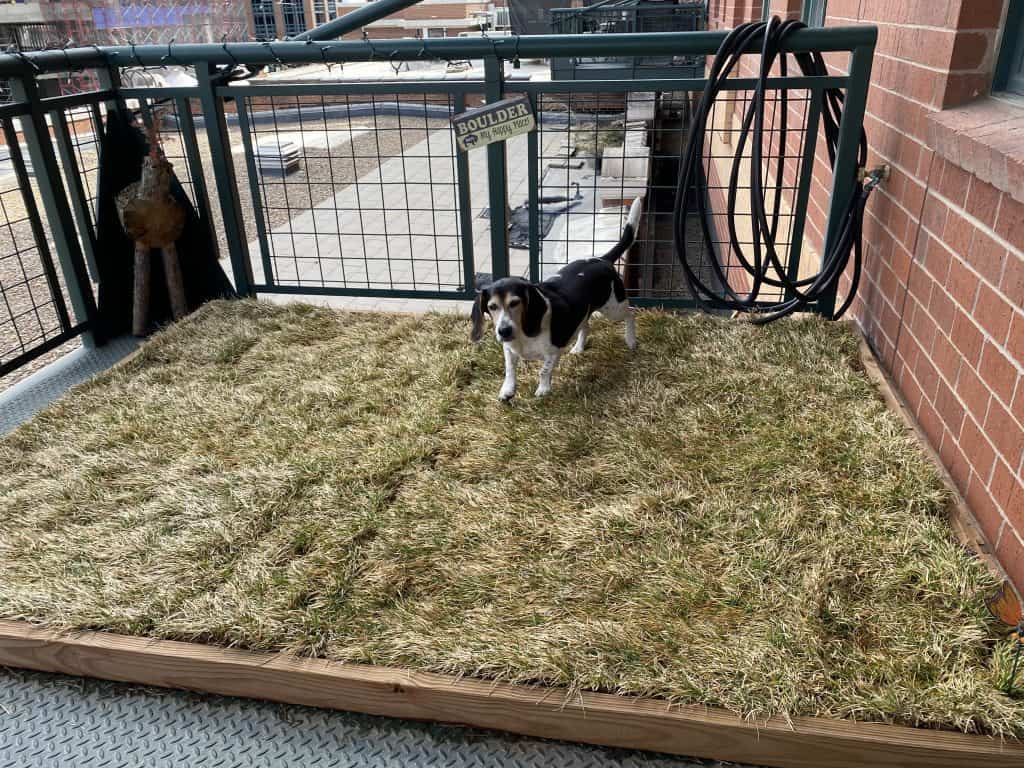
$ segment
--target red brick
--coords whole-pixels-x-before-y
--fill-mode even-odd
[[[935,333],[931,357],[938,370],[949,383],[956,383],[962,361],[962,356],[943,333]]]
[[[1024,449],[1024,432],[1011,415],[997,400],[991,399],[984,429],[999,453],[1010,466],[1019,467]]]
[[[937,287],[935,282],[929,273],[921,269],[912,269],[909,275],[908,284],[908,293],[926,307],[929,305],[933,289]]]
[[[1008,253],[1002,279],[999,286],[1003,292],[1014,305],[1019,308],[1024,308],[1024,258],[1015,253]]]
[[[960,434],[965,414],[964,408],[960,403],[947,383],[941,380],[937,384],[937,393],[935,403],[935,408],[942,421],[951,432],[956,435]]]
[[[938,370],[927,355],[923,351],[917,358],[912,372],[921,387],[923,393],[928,402],[934,402],[939,377]]]
[[[934,237],[943,242],[944,242],[943,236],[947,218],[948,209],[946,205],[932,194],[930,192],[926,197],[925,203],[922,212],[922,224],[930,233]]]
[[[1004,520],[998,507],[991,498],[984,484],[976,474],[971,474],[966,499],[968,506],[979,524],[986,538],[993,546],[998,539]]]
[[[950,68],[954,70],[971,69],[978,69],[985,59],[988,50],[991,44],[989,34],[974,32],[958,32],[956,35],[950,64]]]
[[[961,453],[954,436],[947,428],[943,433],[942,442],[938,452],[942,465],[948,468],[952,467],[960,457]]]
[[[1011,522],[1019,522],[1021,516],[1024,512],[1024,485],[1011,468],[1010,468],[1001,460],[996,462],[989,487],[990,493],[1005,515]]]
[[[952,73],[947,76],[944,91],[944,97],[936,104],[944,109],[960,106],[974,100],[988,91],[992,74],[986,73]]]
[[[976,176],[972,176],[970,186],[966,198],[966,209],[968,213],[981,221],[988,227],[994,227],[1002,195],[1001,190],[981,180]]]
[[[917,419],[932,446],[937,449],[941,442],[944,427],[942,418],[936,409],[926,401],[922,401]]]
[[[997,233],[1015,247],[1019,249],[1024,249],[1024,205],[1008,195],[1003,195],[995,227]]]
[[[938,329],[949,335],[952,333],[953,321],[955,316],[958,311],[954,302],[944,290],[937,287],[932,292],[928,309]]]
[[[945,226],[944,237],[947,247],[966,261],[970,259],[970,251],[975,229],[972,223],[967,219],[961,216],[959,211],[951,210]]]
[[[1024,315],[1019,312],[1015,312],[1012,320],[1010,329],[1008,333],[1006,345],[1007,350],[1011,357],[1019,363],[1024,364]]]
[[[1016,386],[1018,375],[1017,369],[1006,357],[1001,350],[990,342],[986,340],[979,369],[982,378],[996,395],[1005,403],[1010,403]]]
[[[905,27],[900,30],[898,53],[899,57],[922,64],[929,67],[947,69],[952,56],[955,35],[951,32],[917,27]]]
[[[1002,276],[1007,253],[1005,246],[981,229],[974,228],[972,241],[967,259],[968,263],[986,280],[993,286],[999,286]]]
[[[966,365],[961,367],[956,386],[956,391],[966,405],[968,410],[979,424],[984,424],[988,411],[991,394],[989,388],[971,367]]]
[[[981,332],[967,314],[958,310],[954,320],[951,338],[954,344],[970,365],[977,367],[979,362],[984,338]]]
[[[911,375],[906,365],[900,364],[896,373],[895,378],[911,412],[916,414],[919,409],[923,396],[920,387]]]
[[[987,485],[995,459],[995,451],[988,440],[972,418],[966,417],[962,426],[959,442],[960,447],[968,463]]]
[[[1016,392],[1010,407],[1010,411],[1015,420],[1020,424],[1024,424],[1024,376],[1018,382]],[[1024,464],[1019,471],[1024,473]]]
[[[1013,309],[1008,302],[986,284],[981,282],[974,313],[974,318],[989,335],[1000,343],[1006,339],[1013,313]]]
[[[941,177],[938,183],[938,191],[956,207],[964,207],[971,178],[970,174],[953,163],[943,160],[941,171]],[[933,78],[935,73],[929,73]]]
[[[998,27],[1002,18],[1002,12],[1004,0],[961,0],[961,3],[949,3],[949,9],[957,16],[949,26],[958,29],[994,29]]]
[[[947,292],[965,309],[970,312],[973,308],[978,290],[979,279],[957,258],[951,258],[950,271],[945,284]]]
[[[1014,531],[1008,527],[1004,532],[996,550],[996,556],[1000,563],[1006,571],[1009,578],[1018,589],[1024,587],[1024,547]]]
[[[929,235],[926,231],[922,229],[920,235],[923,241],[924,257],[924,266],[938,283],[944,285],[948,276],[951,257],[948,251],[940,245],[939,240]]]

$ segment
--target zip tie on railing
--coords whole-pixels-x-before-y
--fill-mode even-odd
[[[261,44],[266,47],[269,52],[278,65],[284,65],[284,63],[276,53],[273,49],[271,41],[265,41]]]
[[[175,37],[172,37],[167,44],[167,52],[161,59],[161,64],[166,70],[166,63],[169,59],[175,66],[185,66],[178,61],[172,52],[172,47],[175,41]]]
[[[819,272],[807,278],[789,277],[790,264],[783,264],[776,249],[787,144],[785,121],[778,132],[778,153],[774,186],[764,189],[762,160],[767,82],[773,64],[778,60],[781,76],[786,77],[787,56],[782,47],[789,34],[806,27],[802,21],[773,19],[739,25],[726,35],[710,65],[704,89],[694,115],[680,165],[673,214],[673,249],[693,297],[706,309],[721,309],[750,314],[752,323],[763,324],[786,316],[817,302],[829,302],[837,291],[839,279],[853,262],[850,286],[842,306],[830,314],[832,320],[844,315],[855,297],[862,271],[862,225],[867,198],[884,177],[884,169],[876,169],[863,176],[835,180],[834,189],[850,183],[848,202],[842,211],[831,210],[837,224],[831,227],[833,236],[826,241]],[[704,242],[714,242],[700,188],[708,189],[704,161],[704,145],[717,96],[747,50],[760,40],[761,64],[741,126],[733,168],[727,186],[728,209],[724,212],[730,235],[723,248],[751,278],[750,291],[743,297],[731,286],[717,249],[713,249],[709,261],[718,287],[709,286],[692,268],[686,246],[691,188],[699,192],[694,196]],[[740,158],[750,140],[750,227],[753,231],[751,260],[745,253],[737,235],[736,214]],[[830,160],[836,164],[844,97],[837,88],[822,89],[822,127]],[[829,73],[820,51],[794,54],[803,76],[811,78],[827,77]],[[758,295],[764,285],[782,291],[784,298],[774,303],[757,303]],[[856,166],[864,168],[867,156],[866,137],[861,129]],[[788,109],[787,89],[782,89],[778,100],[784,118]],[[768,214],[769,199],[773,201]]]
[[[36,73],[41,73],[41,68],[37,65],[27,56],[24,51],[19,49],[13,52],[16,56],[24,62]]]
[[[232,62],[234,67],[242,66],[241,64],[230,50],[229,51],[227,40],[227,33],[224,33],[221,39],[221,46],[225,54],[230,58]]]

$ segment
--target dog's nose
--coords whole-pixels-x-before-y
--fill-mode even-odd
[[[498,333],[499,337],[503,340],[509,340],[513,338],[514,334],[514,328],[511,326],[502,326],[498,328]]]

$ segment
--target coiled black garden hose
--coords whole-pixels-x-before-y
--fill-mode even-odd
[[[851,285],[843,304],[829,316],[835,320],[845,313],[855,297],[862,269],[861,231],[865,206],[870,193],[883,176],[875,170],[862,181],[858,175],[840,182],[855,187],[841,216],[838,232],[828,245],[819,272],[811,277],[791,279],[776,247],[786,155],[788,92],[781,88],[778,99],[781,116],[777,133],[779,149],[773,183],[773,199],[769,216],[762,173],[764,126],[767,80],[776,60],[782,77],[787,76],[789,54],[782,52],[783,41],[796,30],[807,27],[802,21],[773,19],[745,24],[732,29],[721,45],[708,72],[706,85],[692,119],[688,140],[681,160],[673,215],[673,246],[692,294],[705,309],[722,309],[751,314],[750,321],[761,324],[782,318],[835,294],[839,279],[853,258]],[[703,154],[708,123],[716,98],[747,48],[758,39],[762,40],[760,71],[740,127],[727,196],[728,250],[751,278],[750,292],[742,296],[730,286],[718,253],[711,258],[711,267],[720,286],[719,290],[703,282],[686,257],[686,221],[690,212],[689,191],[696,188],[696,207],[706,243],[713,242],[701,187],[705,185]],[[750,142],[750,221],[753,234],[750,259],[738,242],[736,206],[741,160]],[[844,99],[840,89],[825,89],[821,115],[826,148],[834,168]],[[820,51],[792,54],[804,76],[825,77],[829,74]],[[758,302],[758,296],[764,286],[780,290],[787,298],[776,303]],[[867,158],[867,141],[862,129],[858,150],[858,168],[864,168]]]

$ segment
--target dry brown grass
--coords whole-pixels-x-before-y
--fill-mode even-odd
[[[858,368],[856,338],[842,325],[802,319],[761,329],[704,317],[641,313],[639,351],[627,352],[618,329],[597,322],[588,352],[559,366],[553,397],[498,404],[502,357],[494,342],[472,347],[463,317],[338,314],[305,306],[236,302],[211,304],[192,319],[158,336],[130,363],[77,390],[1,442],[0,616],[55,625],[300,653],[336,659],[707,703],[750,715],[822,715],[1024,735],[1024,706],[997,690],[1008,657],[981,599],[994,580],[954,539],[941,514],[946,499],[936,473]]]

